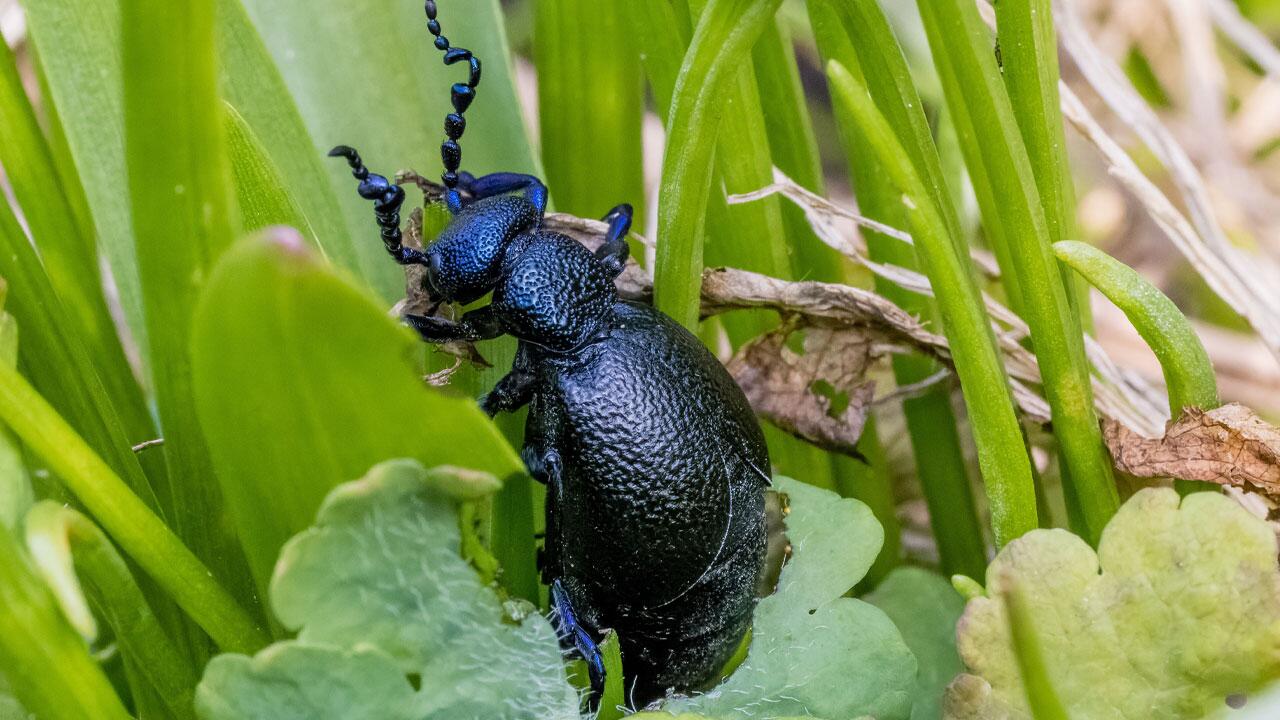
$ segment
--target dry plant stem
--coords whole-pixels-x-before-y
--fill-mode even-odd
[[[1266,274],[1252,271],[1250,266],[1267,261],[1261,256],[1247,257],[1230,243],[1214,216],[1206,187],[1193,163],[1114,63],[1095,46],[1070,3],[1058,2],[1055,9],[1062,44],[1088,82],[1118,116],[1142,141],[1168,169],[1190,214],[1190,233],[1169,233],[1179,251],[1202,273],[1212,289],[1248,321],[1276,357],[1280,359],[1280,295],[1259,280]],[[1162,227],[1166,225],[1149,203],[1149,198],[1139,195]],[[1216,267],[1205,269],[1204,255],[1215,256]],[[1067,91],[1063,89],[1064,113],[1071,114]],[[1122,164],[1105,151],[1113,165]],[[1099,141],[1089,136],[1096,145]]]
[[[830,63],[827,73],[837,99],[856,121],[904,198],[921,266],[933,280],[971,420],[992,517],[992,526],[998,547],[1038,526],[1031,468],[993,336],[972,273],[913,165],[905,160],[906,152],[862,85],[838,63]]]
[[[1267,36],[1241,14],[1237,5],[1230,0],[1203,0],[1214,22],[1218,28],[1267,73],[1271,80],[1280,83],[1280,51]]]
[[[210,572],[154,513],[150,511],[45,401],[15,370],[0,367],[0,420],[18,436],[36,456],[40,457],[126,552],[225,651],[252,653],[268,643],[267,635],[214,578]]]

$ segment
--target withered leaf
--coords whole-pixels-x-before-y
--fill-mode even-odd
[[[855,446],[861,434],[874,393],[874,384],[865,380],[866,369],[875,360],[871,342],[866,334],[855,330],[820,327],[804,327],[803,355],[787,347],[787,338],[797,329],[791,324],[745,344],[728,363],[728,368],[757,413],[785,431],[810,442],[858,457]]]
[[[1280,496],[1280,430],[1260,419],[1247,407],[1237,404],[1230,404],[1208,411],[1188,407],[1177,420],[1169,424],[1163,437],[1156,439],[1142,437],[1115,421],[1107,420],[1104,426],[1104,436],[1117,468],[1138,477],[1165,477],[1212,482],[1257,491],[1274,498]]]

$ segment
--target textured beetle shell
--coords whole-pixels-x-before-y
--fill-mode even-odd
[[[492,289],[490,308],[502,330],[521,341],[511,376],[533,380],[523,453],[538,480],[549,482],[542,457],[557,453],[563,468],[560,483],[548,486],[544,577],[563,584],[579,622],[597,637],[607,628],[619,631],[630,698],[642,704],[670,687],[690,690],[713,680],[749,628],[766,551],[765,492],[769,462],[763,436],[748,402],[725,368],[693,335],[656,309],[619,300],[612,275],[590,250],[563,235],[538,229],[538,211],[525,198],[506,196],[478,200],[464,208],[428,251],[440,260],[434,284],[449,299],[467,301]]]
[[[617,301],[607,329],[575,356],[539,361],[539,386],[528,421],[534,436],[551,431],[564,463],[563,497],[551,502],[547,526],[554,529],[552,572],[563,581],[582,623],[596,630],[611,628],[619,631],[627,674],[639,678],[640,693],[668,687],[694,688],[712,679],[735,649],[749,625],[765,551],[764,493],[768,458],[761,432],[741,392],[721,365],[690,333],[654,309]]]

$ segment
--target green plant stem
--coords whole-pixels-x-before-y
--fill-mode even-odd
[[[774,165],[800,185],[820,195],[825,195],[821,160],[791,40],[778,21],[764,30],[752,51],[754,70],[771,158]],[[792,203],[782,203],[782,215],[791,256],[791,277],[837,283],[845,278],[845,262],[838,252],[819,240],[809,224],[802,209]]]
[[[998,36],[1002,57],[1002,75],[1020,132],[1027,149],[1049,232],[1050,242],[1075,238],[1075,196],[1066,149],[1065,128],[1060,108],[1058,51],[1050,0],[1012,0],[994,3],[998,24]],[[1091,327],[1087,288],[1075,281],[1067,268],[1061,268],[1068,298],[1085,328]]]
[[[663,167],[663,179],[659,194],[657,264],[655,270],[655,305],[689,329],[698,326],[706,210],[711,189],[712,168],[724,93],[761,32],[771,20],[782,0],[711,0],[701,14],[674,88]]]
[[[644,219],[644,187],[641,126],[644,109],[643,77],[638,53],[619,4],[631,0],[541,0],[534,4],[535,21],[533,51],[538,73],[538,104],[542,154],[549,188],[559,210],[587,217],[600,217],[616,204],[627,201],[634,206],[637,218]]]
[[[920,265],[933,285],[971,419],[987,493],[997,545],[1003,544],[1038,526],[1031,467],[994,337],[967,257],[960,254],[957,239],[952,236],[931,195],[885,117],[880,112],[862,84],[837,62],[828,63],[828,76],[837,102],[842,104],[864,134],[890,178],[902,194]]]
[[[979,577],[985,570],[986,558],[982,527],[975,507],[948,386],[943,383],[903,402],[904,414],[944,573]],[[839,61],[852,72],[861,71],[874,97],[889,98],[907,96],[899,105],[920,105],[910,84],[898,85],[896,78],[910,80],[906,62],[881,11],[873,0],[868,4],[845,4],[827,0],[808,0],[809,14],[822,58]],[[838,103],[834,109],[846,158],[862,213],[894,227],[905,226],[906,217],[900,194],[882,170],[871,148]],[[876,232],[862,230],[872,260],[911,269],[917,266],[914,250],[903,242]],[[876,276],[875,290],[919,318],[935,318],[938,313],[929,299]],[[897,354],[891,359],[896,384],[904,387],[924,380],[939,370],[938,364],[922,356]],[[915,147],[918,167],[930,167],[924,156],[935,153],[921,115],[918,119],[926,134],[914,138],[909,125],[896,128],[905,147]],[[881,46],[869,50],[865,69],[851,39],[855,30],[871,39],[861,44]],[[949,203],[944,193],[938,196]]]
[[[1005,579],[1001,594],[1005,607],[1011,641],[1031,716],[1036,720],[1070,720],[1068,715],[1050,681],[1040,644],[1031,619],[1031,613],[1022,595],[1012,580]]]
[[[1155,354],[1161,366],[1166,386],[1171,416],[1176,419],[1188,408],[1213,409],[1220,405],[1214,370],[1205,347],[1187,319],[1167,296],[1131,268],[1098,249],[1079,241],[1062,241],[1053,245],[1057,257],[1120,308]],[[1178,490],[1218,490],[1213,483],[1178,481]]]
[[[1054,433],[1079,501],[1087,539],[1096,544],[1105,525],[1120,504],[1110,461],[1105,449],[1093,403],[1091,381],[1078,314],[1073,310],[1051,248],[1049,230],[1025,145],[1015,125],[1013,107],[1002,84],[976,5],[965,0],[919,0],[918,4],[940,74],[953,72],[952,82],[943,81],[949,106],[955,116],[967,115],[976,136],[965,144],[967,166],[984,168],[986,180],[990,182],[1022,292],[1022,303],[1052,414]]]
[[[92,624],[93,618],[80,587],[80,579],[86,582],[96,599],[96,605],[112,627],[116,639],[127,657],[152,686],[174,718],[194,718],[193,698],[198,676],[186,657],[179,653],[163,630],[124,560],[99,528],[81,513],[51,501],[42,501],[32,508],[26,519],[26,543],[32,559],[74,624],[78,616]]]
[[[88,653],[83,641],[62,617],[55,599],[23,558],[18,540],[5,527],[0,527],[0,613],[0,668],[17,698],[29,712],[44,720],[129,720],[129,716],[102,670]]]
[[[267,644],[266,634],[215,580],[209,571],[88,446],[49,404],[14,370],[0,367],[0,420],[9,426],[36,456],[40,457],[131,557],[224,650],[251,654]]]

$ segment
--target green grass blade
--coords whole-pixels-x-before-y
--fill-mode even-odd
[[[304,222],[295,224],[331,261],[364,277],[358,245],[367,237],[350,235],[331,177],[333,168],[318,149],[266,45],[239,0],[217,0],[217,35],[222,95],[239,116],[248,135],[258,140],[264,160],[274,167]],[[245,216],[246,230],[260,227]],[[242,211],[246,201],[241,198]]]
[[[545,177],[558,210],[588,217],[600,217],[620,202],[631,202],[638,218],[644,218],[644,186],[641,125],[645,107],[639,54],[627,30],[620,6],[629,0],[540,0],[534,4],[535,20],[533,48],[538,74],[539,125]]]
[[[165,440],[163,449],[174,482],[169,485],[172,528],[196,554],[210,564],[219,578],[228,583],[243,576],[236,540],[209,519],[222,515],[218,485],[194,408],[189,340],[192,313],[201,288],[217,258],[230,243],[236,222],[217,82],[213,0],[196,0],[178,5],[162,0],[121,0],[126,155],[133,224],[148,333],[157,407]]]
[[[0,367],[0,421],[8,425],[36,457],[46,463],[121,548],[221,646],[228,651],[252,652],[266,644],[265,634],[213,577],[211,573],[155,514],[150,511],[27,381],[11,369]]]
[[[193,337],[196,400],[228,503],[260,589],[265,593],[282,543],[311,524],[322,499],[335,485],[363,475],[372,465],[389,458],[414,457],[428,467],[449,464],[480,469],[502,478],[523,474],[523,463],[471,399],[425,388],[414,362],[419,341],[393,320],[375,300],[310,251],[295,231],[276,229],[238,244],[217,267],[200,299]]]
[[[1036,720],[1069,720],[1069,717],[1050,680],[1048,670],[1031,616],[1031,612],[1023,595],[1012,580],[1006,580],[1000,592],[1005,603],[1010,636],[1018,669],[1032,718]]]
[[[655,290],[657,307],[687,327],[695,328],[698,321],[706,210],[711,189],[712,170],[718,127],[723,110],[724,97],[752,46],[776,12],[781,0],[711,0],[702,12],[676,83],[668,126],[668,138],[663,164],[663,180],[659,195],[658,244]]]
[[[431,40],[421,2],[387,3],[376,7],[339,0],[316,0],[305,3],[282,3],[275,0],[242,0],[245,9],[269,50],[312,138],[317,157],[340,142],[358,148],[370,168],[385,175],[410,167],[430,177],[442,169],[439,151],[445,114],[451,112],[449,86],[466,78],[462,66],[445,67]],[[440,0],[439,20],[452,45],[471,49],[483,60],[483,81],[467,117],[468,125],[463,141],[463,169],[477,175],[498,171],[540,173],[515,93],[505,31],[498,0]],[[329,160],[327,174],[365,276],[385,302],[403,297],[403,270],[388,260],[376,232],[369,203],[357,196],[350,174],[340,163]],[[236,108],[244,115],[288,177],[288,169],[258,121],[240,101]]]
[[[19,364],[58,410],[83,433],[91,445],[151,508],[158,509],[160,505],[131,447],[131,442],[109,398],[90,355],[81,343],[50,282],[35,251],[7,203],[0,203],[0,276],[7,280],[10,289],[7,306],[22,331],[23,338],[18,350]]]
[[[1170,412],[1175,419],[1188,407],[1211,409],[1220,405],[1213,366],[1203,344],[1187,319],[1167,296],[1131,268],[1098,249],[1078,241],[1064,241],[1055,244],[1054,249],[1058,258],[1120,308],[1155,354],[1161,365],[1168,392]]]
[[[1027,151],[1015,122],[1013,108],[999,75],[986,30],[973,3],[962,0],[922,0],[918,3],[940,74],[953,73],[950,79],[944,77],[944,91],[954,116],[968,115],[975,137],[964,146],[968,168],[982,167],[998,210],[999,219],[1022,290],[1022,310],[1029,325],[1053,419],[1054,431],[1081,509],[1084,530],[1094,544],[1119,503],[1110,460],[1103,445],[1098,420],[1094,410],[1089,367],[1084,354],[1083,334],[1077,313],[1073,310],[1049,241],[1051,237]]]
[[[128,194],[121,192],[121,180],[127,176],[123,147],[125,134],[121,89],[123,84],[119,0],[43,0],[23,4],[29,28],[47,83],[48,97],[56,109],[98,233],[99,245],[112,271],[125,317],[142,351],[145,364],[148,345]]]
[[[79,608],[89,622],[94,621],[80,583],[85,583],[96,599],[95,606],[107,620],[124,655],[154,689],[171,718],[194,718],[194,691],[198,676],[187,658],[178,651],[165,633],[124,560],[101,530],[89,519],[77,511],[46,499],[36,505],[26,517],[26,543],[33,563],[55,593],[64,611]],[[75,618],[78,613],[68,612],[68,618]]]
[[[764,30],[752,51],[754,70],[771,158],[774,165],[802,186],[819,194],[824,194],[821,160],[790,37],[778,22]],[[782,208],[783,222],[791,256],[791,278],[836,282],[844,278],[844,262],[839,253],[820,241],[807,222],[802,209],[790,203],[783,203]]]
[[[315,233],[308,220],[299,209],[295,194],[283,179],[280,170],[272,161],[263,145],[252,129],[232,105],[223,103],[224,126],[237,203],[244,228],[249,231],[262,229],[271,225],[287,225],[295,228],[309,239],[315,239]]]
[[[87,717],[108,720],[126,720],[130,718],[100,667],[88,653],[83,641],[64,619],[54,598],[28,565],[15,538],[8,529],[0,527],[0,608],[0,668],[17,698],[34,716],[49,720],[82,720]]]
[[[940,385],[902,403],[919,478],[924,492],[944,572],[980,575],[986,566],[985,542],[972,495],[948,386]],[[904,146],[914,149],[916,166],[941,173],[939,163],[928,160],[937,156],[930,136],[912,133],[912,128],[927,129],[914,88],[910,84],[906,60],[876,2],[838,3],[828,0],[809,0],[808,7],[819,49],[825,60],[838,60],[848,68],[861,70],[880,106],[917,108],[914,122],[897,128]],[[906,226],[906,213],[897,188],[891,183],[853,120],[837,103],[835,113],[860,209],[869,217],[895,227]],[[900,241],[875,232],[863,230],[872,260],[908,268],[916,268],[915,250]],[[877,276],[876,290],[919,318],[937,317],[936,310],[929,298],[910,292]],[[904,387],[924,380],[939,370],[936,363],[920,356],[896,355],[891,359],[896,384]],[[862,44],[869,46],[865,69],[852,40],[855,30]],[[941,175],[935,182],[943,191],[935,196],[949,203]]]
[[[998,40],[1001,49],[1003,77],[1019,130],[1027,149],[1049,232],[1050,242],[1075,239],[1075,193],[1066,151],[1065,128],[1060,108],[1058,51],[1050,0],[1018,0],[994,4],[998,22]],[[1067,268],[1061,268],[1068,301],[1073,304],[1084,327],[1091,327],[1087,289],[1076,281]]]
[[[837,100],[855,120],[887,172],[902,194],[921,267],[930,279],[935,292],[972,423],[992,517],[992,525],[998,546],[1038,526],[1030,464],[995,341],[967,256],[962,256],[924,181],[920,177],[885,116],[881,114],[861,83],[837,62],[828,64],[828,77]]]
[[[66,332],[75,333],[93,359],[108,396],[119,414],[129,437],[141,441],[157,436],[143,393],[127,360],[105,300],[92,227],[72,199],[82,192],[75,177],[64,179],[57,168],[52,150],[43,136],[34,111],[23,89],[12,52],[6,47],[0,48],[0,162],[4,167],[43,262],[46,273],[65,310]]]

